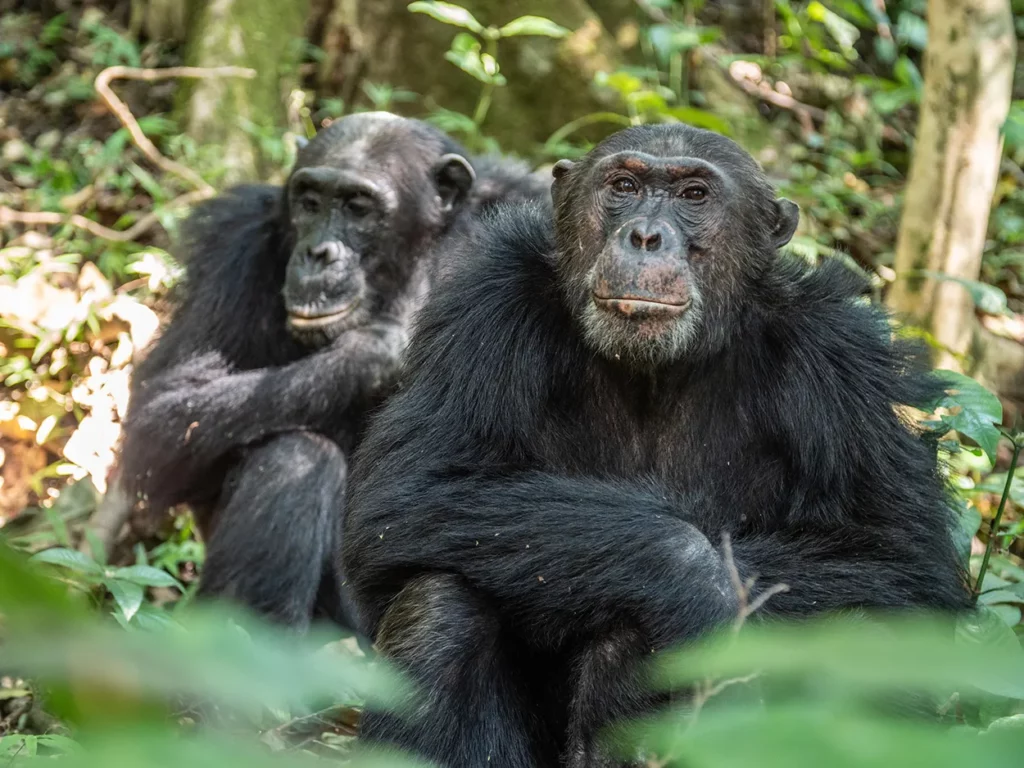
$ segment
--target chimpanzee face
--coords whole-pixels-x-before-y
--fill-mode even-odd
[[[555,195],[562,271],[571,304],[590,344],[607,356],[635,363],[662,364],[675,361],[719,333],[739,294],[740,286],[755,274],[766,253],[789,241],[799,216],[795,204],[776,199],[756,164],[730,140],[674,125],[675,135],[645,131],[638,136],[617,135],[610,149],[602,145],[578,165],[563,160],[555,166]]]
[[[417,259],[465,200],[474,181],[473,168],[462,154],[444,152],[441,141],[415,123],[392,115],[371,113],[349,116],[324,131],[300,152],[298,165],[286,184],[287,206],[293,242],[283,293],[291,334],[309,346],[324,346],[346,330],[363,325],[379,311],[384,297],[397,295],[412,276]]]

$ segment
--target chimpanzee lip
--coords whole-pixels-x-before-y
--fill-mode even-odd
[[[315,313],[307,311],[289,310],[288,315],[289,324],[297,328],[314,328],[326,326],[350,314],[359,305],[360,301],[356,299],[341,307],[328,313]]]
[[[672,302],[629,296],[600,296],[595,293],[593,297],[596,304],[602,308],[621,312],[627,315],[633,314],[635,310],[647,311],[656,314],[676,315],[683,314],[689,307],[692,302],[689,298],[681,302]]]

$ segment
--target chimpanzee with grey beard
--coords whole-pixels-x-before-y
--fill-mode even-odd
[[[439,242],[463,228],[468,218],[499,199],[549,197],[550,181],[532,177],[524,165],[499,159],[472,160],[457,143],[427,124],[382,113],[353,114],[332,124],[299,151],[295,168],[284,186],[242,186],[200,206],[185,224],[182,253],[187,269],[184,295],[170,325],[135,375],[121,459],[122,482],[157,512],[179,503],[192,505],[208,546],[198,594],[229,598],[282,623],[302,630],[316,613],[355,629],[334,563],[349,457],[362,432],[366,415],[392,388],[410,319],[438,271]]]
[[[632,127],[605,140],[580,162],[554,166],[554,215],[535,205],[500,207],[460,245],[462,269],[432,295],[417,322],[399,392],[374,416],[354,461],[342,555],[357,607],[382,652],[419,681],[421,698],[404,714],[366,713],[362,738],[411,750],[445,766],[599,766],[617,764],[597,737],[606,724],[646,712],[653,704],[639,671],[651,651],[691,640],[735,618],[739,604],[721,544],[728,533],[739,577],[790,589],[769,599],[762,615],[791,618],[832,611],[896,608],[963,609],[970,601],[950,532],[950,508],[932,442],[901,416],[902,406],[923,401],[941,389],[903,341],[894,339],[883,312],[858,299],[865,286],[838,261],[814,267],[781,251],[797,228],[798,206],[776,195],[753,158],[723,136],[679,125]]]

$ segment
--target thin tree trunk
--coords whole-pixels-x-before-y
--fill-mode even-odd
[[[267,156],[258,137],[279,138],[286,126],[287,104],[290,91],[298,85],[297,70],[309,7],[309,0],[194,0],[190,15],[190,37],[186,57],[188,65],[204,67],[232,65],[253,68],[258,76],[252,80],[226,78],[196,81],[189,94],[185,110],[186,131],[197,143],[219,145],[226,166],[225,183],[264,178],[277,163]]]
[[[998,175],[1002,145],[1000,130],[1009,110],[1016,44],[1009,0],[928,0],[929,39],[925,60],[925,87],[894,264],[898,279],[889,294],[888,301],[893,310],[927,330],[945,350],[938,355],[939,366],[961,368],[960,358],[968,352],[975,322],[973,302],[967,291],[955,282],[919,276],[923,270],[965,280],[978,280],[990,207]]]

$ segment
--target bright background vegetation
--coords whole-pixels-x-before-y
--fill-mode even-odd
[[[186,202],[236,180],[283,177],[293,156],[293,138],[351,111],[386,108],[433,121],[476,151],[501,149],[542,164],[581,153],[602,136],[627,124],[678,120],[731,135],[751,150],[804,215],[792,249],[806,259],[838,258],[870,277],[880,299],[897,278],[893,261],[921,101],[928,24],[925,0],[564,2],[472,2],[468,10],[439,3],[295,3],[219,3],[231,11],[210,17],[212,3],[152,2],[0,1],[0,752],[0,765],[16,765],[51,754],[80,765],[287,765],[327,759],[371,765],[374,757],[352,751],[358,706],[369,697],[397,707],[402,684],[348,641],[319,635],[299,641],[222,612],[196,611],[189,602],[204,555],[187,515],[159,522],[140,514],[108,531],[103,505],[134,363],[160,327],[181,271],[168,251]],[[958,625],[955,645],[931,625],[829,623],[814,630],[746,627],[664,661],[661,681],[697,686],[692,705],[630,735],[647,746],[651,766],[1020,766],[1024,758],[1024,516],[1024,475],[1012,477],[1022,438],[1015,428],[1024,394],[1018,357],[990,351],[958,367],[982,377],[999,398],[964,376],[949,373],[950,394],[923,421],[945,435],[943,454],[960,497],[960,546],[978,586],[979,612]],[[962,281],[976,302],[977,324],[1007,348],[1024,342],[1024,72],[1017,66],[1000,171],[989,215],[980,275]],[[114,89],[168,164],[146,156],[97,92],[96,75],[111,66],[171,68],[184,64],[253,66],[254,79],[115,81]],[[875,704],[908,687],[928,697],[949,728],[883,717]],[[263,57],[239,62],[207,61],[204,53],[231,32],[256,40]],[[211,124],[200,119],[204,103],[231,106]],[[1017,37],[1024,36],[1024,2],[1012,0]],[[383,29],[400,44],[377,47]]]

